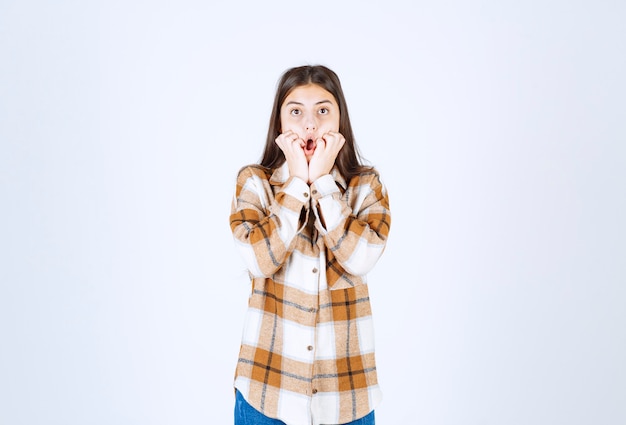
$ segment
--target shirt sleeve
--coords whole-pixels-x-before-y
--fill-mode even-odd
[[[316,218],[316,227],[323,236],[325,243],[337,260],[346,271],[357,276],[363,276],[371,270],[383,253],[390,228],[391,220],[388,195],[386,189],[382,183],[377,172],[373,171],[351,179],[348,190],[352,191],[352,195],[348,197],[343,196],[331,175],[322,176],[312,184],[311,189],[313,208]]]
[[[231,208],[230,224],[236,245],[242,256],[249,272],[255,277],[269,277],[278,271],[286,261],[295,246],[295,236],[305,227],[310,203],[310,188],[304,181],[296,177],[291,177],[273,197],[267,177],[262,170],[252,167],[246,167],[237,176],[237,185]]]

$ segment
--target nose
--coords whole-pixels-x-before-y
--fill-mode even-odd
[[[310,131],[315,131],[317,128],[317,120],[315,116],[316,115],[312,113],[307,115],[305,122],[305,129],[307,132]]]

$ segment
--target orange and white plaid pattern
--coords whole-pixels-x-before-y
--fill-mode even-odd
[[[287,163],[272,172],[256,165],[245,167],[238,174],[230,221],[235,242],[248,268],[252,285],[235,376],[235,386],[251,405],[268,417],[277,418],[290,425],[339,424],[351,422],[370,413],[382,398],[376,375],[373,327],[366,275],[383,253],[390,226],[390,216],[388,195],[375,170],[353,178],[348,184],[334,168],[330,175],[322,176],[310,186],[299,178],[289,177]]]

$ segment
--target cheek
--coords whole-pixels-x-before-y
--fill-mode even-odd
[[[294,131],[295,127],[291,121],[288,116],[286,117],[282,115],[281,116],[279,123],[280,127],[279,128],[281,133],[283,133],[287,131],[287,130],[291,130]]]
[[[319,130],[320,130],[325,133],[326,132],[330,131],[337,132],[339,131],[339,125],[340,123],[339,118],[330,118],[320,122]]]
[[[298,134],[298,132],[296,128],[288,123],[287,123],[284,125],[281,124],[280,133],[284,133],[288,131],[292,131],[297,134]]]

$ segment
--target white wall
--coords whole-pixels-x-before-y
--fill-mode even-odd
[[[393,221],[387,252],[369,278],[377,329],[378,367],[386,399],[376,413],[380,424],[614,424],[626,422],[626,54],[626,4],[617,1],[317,2],[96,1],[2,1],[0,13],[0,424],[231,424],[232,382],[248,288],[246,273],[232,244],[227,218],[236,170],[260,156],[276,81],[285,68],[306,63],[324,63],[342,78],[357,139],[365,156],[379,168],[391,194]]]

